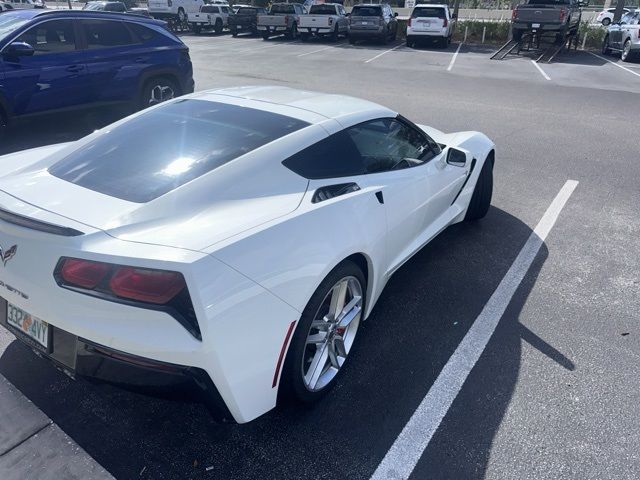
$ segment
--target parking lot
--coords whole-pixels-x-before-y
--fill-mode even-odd
[[[640,259],[638,255],[640,188],[639,146],[637,128],[640,88],[640,63],[621,63],[619,59],[582,51],[562,53],[553,63],[537,65],[525,56],[489,61],[493,47],[453,43],[448,49],[409,49],[402,42],[386,45],[285,41],[223,35],[182,36],[190,48],[197,90],[240,85],[271,84],[352,95],[385,104],[413,120],[446,131],[480,130],[496,143],[495,185],[491,211],[483,222],[451,226],[395,273],[367,322],[341,382],[319,405],[308,407],[285,405],[246,425],[216,424],[203,406],[183,398],[155,398],[67,377],[0,330],[0,372],[117,479],[264,479],[268,478],[369,479],[384,461],[379,478],[405,478],[407,456],[391,448],[433,385],[455,395],[440,419],[428,420],[435,430],[408,471],[411,479],[530,478],[640,478],[640,431],[638,375],[640,368]],[[505,302],[506,309],[476,364],[471,364],[458,394],[455,380],[438,380],[441,372],[503,283],[537,225],[568,181],[577,181],[530,266]],[[109,112],[62,122],[45,119],[18,128],[0,149],[3,153],[76,138],[103,124]],[[409,429],[418,445],[428,432]],[[426,416],[438,406],[426,401]]]

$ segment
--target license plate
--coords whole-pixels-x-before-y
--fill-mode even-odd
[[[422,20],[421,23],[426,26],[430,26],[431,24],[431,22],[427,20]]]
[[[46,349],[48,349],[49,343],[49,324],[40,319],[9,303],[7,303],[7,323],[17,329],[25,335],[33,340]]]
[[[368,25],[369,23],[370,22],[366,22],[364,21],[360,23],[363,25]]]
[[[531,28],[540,28],[541,24],[539,23],[532,23]]]

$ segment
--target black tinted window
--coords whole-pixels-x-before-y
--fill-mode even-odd
[[[53,165],[49,170],[52,175],[92,190],[133,202],[148,202],[248,152],[308,125],[300,120],[273,113],[220,103],[198,100],[180,100],[143,114],[115,128]]]
[[[237,14],[240,15],[255,15],[257,12],[257,10],[253,8],[239,8]]]
[[[368,7],[360,6],[354,6],[352,12],[352,16],[381,16],[382,12],[381,7],[371,6],[372,7],[366,6]]]
[[[271,13],[274,14],[286,14],[291,13],[291,14],[295,13],[294,6],[295,5],[285,4],[276,4],[271,7]]]
[[[16,41],[30,44],[35,50],[35,55],[70,52],[76,49],[73,23],[69,20],[53,20],[39,25],[30,29],[21,35]]]
[[[147,42],[152,40],[158,36],[159,34],[155,31],[149,28],[139,24],[127,22],[128,27],[133,30],[134,33],[139,40],[143,42]]]
[[[201,12],[204,13],[219,13],[218,7],[214,6],[206,5],[201,7]]]
[[[129,31],[121,21],[93,20],[83,20],[81,23],[85,32],[88,48],[92,49],[99,48],[107,48],[128,45],[136,42],[134,42]]]
[[[126,8],[124,4],[122,3],[112,3],[110,4],[106,4],[105,9],[105,11],[118,12],[126,12]]]
[[[334,178],[367,174],[406,168],[424,163],[433,157],[434,153],[428,149],[428,136],[394,119],[387,118],[363,123],[337,133],[303,150],[284,161],[284,165],[298,174],[309,179]]]
[[[317,5],[312,5],[309,12],[311,14],[316,14],[335,15],[336,13],[336,9],[333,5],[319,4]]]
[[[411,17],[414,18],[422,17],[425,18],[439,18],[443,19],[446,18],[445,11],[443,8],[418,7],[413,10]]]

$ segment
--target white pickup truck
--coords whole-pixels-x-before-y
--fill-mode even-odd
[[[337,41],[340,35],[348,36],[348,18],[345,10],[342,5],[333,3],[326,3],[322,4],[315,4],[310,7],[309,14],[300,17],[298,28],[301,40],[305,40],[312,36],[330,36],[332,40]]]
[[[264,40],[268,40],[270,36],[283,34],[290,39],[295,39],[298,35],[298,29],[300,18],[306,15],[303,5],[298,3],[274,3],[271,7],[268,15],[258,15],[257,20],[257,28]]]
[[[199,12],[190,16],[189,21],[192,29],[196,34],[200,34],[204,30],[212,30],[216,33],[221,33],[228,25],[228,19],[230,14],[232,14],[232,8],[226,5],[214,5],[209,4],[201,6]]]

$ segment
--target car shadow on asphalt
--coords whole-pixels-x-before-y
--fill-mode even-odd
[[[413,257],[393,276],[370,316],[335,388],[315,406],[284,405],[245,425],[215,423],[204,407],[185,398],[164,399],[132,393],[109,385],[69,379],[16,340],[0,356],[0,372],[17,387],[116,478],[164,479],[187,478],[214,478],[237,479],[289,478],[366,479],[371,475],[497,287],[531,233],[530,227],[505,211],[492,207],[484,221],[451,226]],[[518,379],[523,340],[566,369],[575,368],[571,360],[519,322],[519,316],[548,254],[544,243],[535,261],[517,291],[487,347],[418,465],[413,478],[482,478],[490,456],[493,439],[503,419]]]

